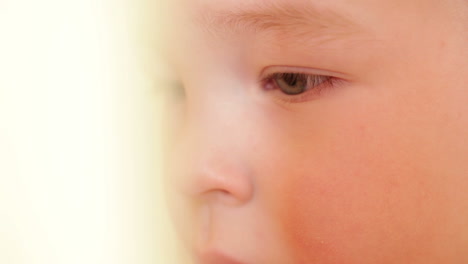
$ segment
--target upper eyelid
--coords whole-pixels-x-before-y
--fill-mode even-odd
[[[344,73],[326,70],[311,68],[292,66],[270,66],[263,69],[262,70],[259,75],[262,80],[273,74],[278,73],[291,73],[298,74],[324,76],[328,76],[343,79],[350,79],[350,77]]]

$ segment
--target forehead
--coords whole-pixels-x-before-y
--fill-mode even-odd
[[[348,37],[371,40],[381,39],[393,35],[399,30],[418,30],[432,20],[440,7],[436,0],[296,0],[173,0],[172,4],[177,15],[171,16],[173,27],[172,34],[188,34],[194,39],[205,39],[209,41],[216,41],[228,34],[231,40],[240,40],[247,35],[259,39],[257,33],[274,33],[267,35],[277,40],[294,39],[297,43],[302,41],[298,37],[313,39],[308,37],[315,37],[340,40]],[[209,36],[206,32],[213,33]]]
[[[188,12],[190,17],[195,16],[223,13],[239,10],[248,10],[265,8],[270,10],[273,6],[279,9],[286,7],[298,10],[303,8],[310,9],[314,9],[319,12],[333,12],[344,16],[351,17],[362,24],[367,24],[371,27],[373,22],[382,17],[391,17],[395,19],[402,15],[406,14],[412,17],[416,14],[424,14],[437,12],[440,7],[440,1],[436,0],[339,0],[175,0],[171,2],[177,11]]]
[[[299,9],[300,8],[314,8],[318,10],[322,9],[331,8],[337,9],[341,4],[342,0],[330,0],[326,1],[320,0],[178,0],[177,2],[187,10],[194,15],[199,15],[203,14],[210,15],[210,13],[223,13],[242,10],[261,10],[262,8],[267,9],[280,9],[286,7]],[[354,0],[358,2],[362,0]]]
[[[345,4],[338,0],[325,1],[317,0],[248,0],[244,1],[226,0],[179,0],[175,7],[180,15],[176,18],[175,24],[179,25],[178,33],[189,32],[193,34],[200,29],[217,37],[246,35],[250,33],[272,33],[283,37],[318,36],[326,36],[333,32],[334,37],[355,33],[365,28],[364,20],[356,14],[347,9]]]
[[[319,9],[333,9],[338,12],[345,12],[357,7],[367,7],[387,9],[392,6],[394,7],[403,6],[407,3],[421,1],[419,0],[377,0],[379,1],[371,0],[176,0],[172,2],[177,9],[181,8],[195,12],[204,13],[210,11],[228,11],[234,9],[244,9],[273,6],[281,7],[282,6],[290,6],[311,8],[312,7]]]
[[[284,3],[305,4],[313,2],[317,3],[322,1],[321,0],[263,0],[177,0],[180,2],[187,5],[196,6],[207,6],[219,8],[227,8],[237,6],[263,5],[268,4],[280,4]],[[336,1],[332,0],[330,1]]]
[[[392,13],[392,9],[397,10],[404,6],[396,3],[402,0],[389,1],[385,0],[374,1],[368,0],[355,0],[351,1],[339,0],[249,0],[242,1],[235,0],[176,0],[174,4],[175,10],[181,15],[176,18],[175,24],[180,26],[179,32],[201,29],[222,37],[226,33],[231,33],[238,37],[239,33],[261,33],[268,29],[275,29],[275,33],[281,32],[289,37],[313,33],[317,35],[327,35],[324,33],[333,33],[337,35],[346,34],[368,28],[368,31],[377,30],[374,26],[379,24],[375,21]]]
[[[340,0],[247,0],[243,1],[235,0],[177,0],[174,4],[175,10],[180,15],[173,17],[175,24],[179,26],[172,32],[179,41],[173,42],[183,46],[188,44],[187,50],[194,50],[194,41],[209,41],[203,44],[214,45],[220,40],[226,40],[238,46],[241,42],[250,46],[257,44],[266,47],[287,45],[290,48],[295,47],[310,48],[320,44],[339,41],[346,41],[350,39],[372,39],[372,32],[368,32],[368,26],[362,15],[347,7],[346,1]],[[170,48],[175,48],[173,43]]]

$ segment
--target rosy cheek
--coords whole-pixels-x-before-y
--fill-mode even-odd
[[[293,255],[296,259],[295,263],[333,263],[345,261],[350,256],[346,254],[347,240],[359,237],[363,230],[362,225],[350,214],[356,203],[363,199],[364,194],[355,193],[351,194],[347,188],[354,188],[344,182],[340,182],[331,174],[329,179],[322,177],[320,170],[314,170],[307,173],[296,174],[285,188],[285,195],[282,205],[280,218],[284,227],[287,231],[285,235]]]
[[[383,260],[393,259],[395,255],[405,255],[404,251],[418,251],[424,249],[429,230],[436,230],[434,214],[427,213],[436,211],[435,204],[424,203],[427,196],[436,197],[432,192],[437,189],[431,185],[429,175],[424,174],[417,159],[411,158],[419,155],[406,140],[401,140],[398,131],[392,131],[383,124],[370,127],[353,120],[354,123],[341,122],[347,132],[347,136],[328,134],[329,138],[323,138],[319,140],[307,139],[311,143],[302,147],[301,151],[289,149],[289,153],[302,153],[296,156],[290,156],[288,163],[274,172],[278,178],[283,177],[277,185],[277,213],[284,231],[284,236],[297,264],[318,263],[376,263]],[[326,145],[319,142],[334,142]]]
[[[386,214],[381,212],[382,202],[390,199],[386,195],[389,189],[393,188],[390,180],[386,182],[381,164],[386,162],[379,159],[379,147],[364,146],[361,142],[368,142],[372,140],[369,136],[369,132],[355,120],[351,123],[342,122],[348,132],[346,138],[338,134],[326,133],[322,134],[314,133],[315,138],[300,136],[302,144],[296,144],[289,142],[284,145],[297,147],[281,150],[288,159],[270,173],[278,178],[274,193],[278,194],[275,199],[277,218],[280,220],[285,241],[294,258],[294,263],[300,264],[315,263],[360,263],[353,262],[353,258],[360,259],[358,255],[360,249],[370,248],[385,237],[385,231],[379,231],[378,227],[385,224]],[[332,128],[337,132],[345,129]],[[365,252],[370,258],[373,253]]]

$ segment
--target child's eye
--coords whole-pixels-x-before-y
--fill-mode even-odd
[[[287,95],[296,95],[301,94],[320,85],[325,82],[332,78],[328,76],[314,75],[310,75],[295,73],[280,73],[272,76],[272,81],[274,81],[280,91]]]
[[[265,90],[276,90],[280,92],[280,99],[289,102],[300,102],[309,100],[311,96],[317,96],[325,89],[333,87],[334,82],[336,78],[331,76],[289,72],[281,72],[279,73],[273,73],[264,78],[262,84]]]

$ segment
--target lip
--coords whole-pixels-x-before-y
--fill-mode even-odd
[[[197,252],[196,257],[197,261],[195,262],[198,264],[249,264],[240,261],[230,256],[229,255],[217,250],[208,250],[201,252]]]

